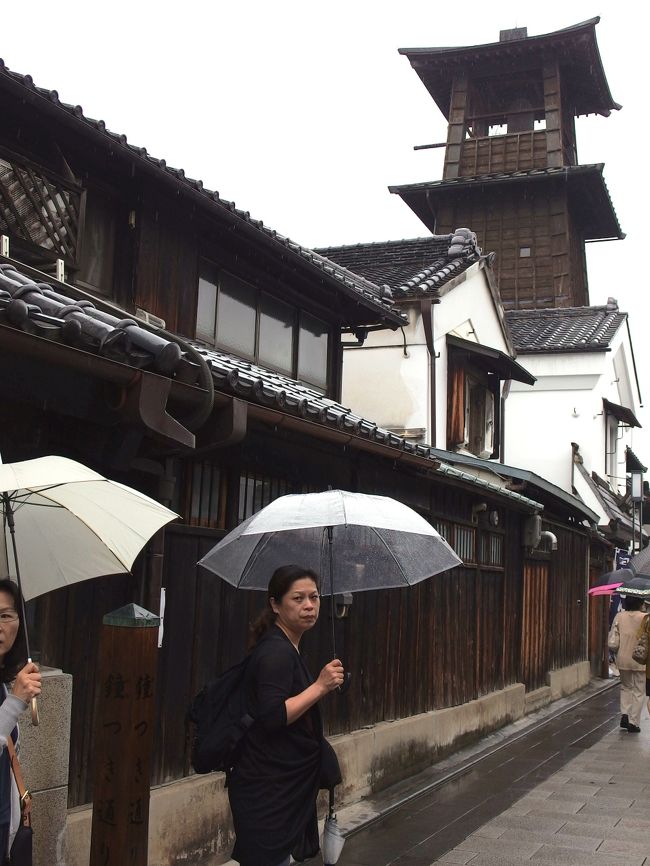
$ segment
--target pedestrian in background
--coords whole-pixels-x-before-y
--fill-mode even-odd
[[[628,730],[629,733],[640,733],[640,718],[644,702],[646,687],[646,666],[636,662],[632,656],[645,615],[642,610],[643,600],[626,595],[623,602],[624,609],[616,615],[609,636],[609,646],[616,654],[616,663],[620,673],[620,706],[621,714],[620,727]]]

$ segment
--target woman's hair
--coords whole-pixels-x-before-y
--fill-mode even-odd
[[[643,603],[643,599],[631,596],[624,596],[623,599],[623,608],[627,611],[637,611],[642,609]]]
[[[284,565],[275,570],[269,582],[267,590],[267,607],[250,626],[250,646],[254,646],[265,635],[275,622],[277,616],[271,608],[270,600],[273,599],[276,603],[280,603],[283,597],[288,593],[295,582],[306,577],[313,580],[318,589],[320,579],[316,572],[308,568],[296,565]]]
[[[0,591],[12,596],[14,607],[19,615],[19,626],[13,646],[6,654],[0,665],[0,682],[5,683],[12,681],[20,669],[24,666],[26,659],[25,625],[22,616],[22,608],[20,592],[16,583],[7,578],[0,579]]]

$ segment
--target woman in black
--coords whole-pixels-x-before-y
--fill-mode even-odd
[[[246,676],[250,715],[256,720],[243,741],[239,759],[228,777],[228,788],[236,835],[233,857],[244,866],[286,866],[291,854],[299,861],[314,856],[319,849],[315,799],[321,786],[321,772],[324,752],[331,758],[331,747],[324,741],[318,700],[343,683],[344,673],[342,662],[335,660],[326,665],[314,682],[299,652],[300,638],[317,622],[320,605],[317,576],[312,570],[289,564],[275,570],[268,587],[268,608],[253,627],[255,643]]]

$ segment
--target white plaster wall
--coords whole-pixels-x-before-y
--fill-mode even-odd
[[[503,329],[495,308],[484,270],[479,264],[475,264],[465,272],[466,279],[443,296],[442,302],[434,308],[434,339],[436,343],[444,338],[448,334],[494,348],[502,352],[509,353]]]
[[[621,327],[612,341],[609,352],[593,352],[544,355],[520,355],[517,360],[538,379],[534,386],[513,382],[506,406],[506,443],[505,462],[531,469],[571,493],[571,442],[577,443],[587,471],[607,479],[606,450],[606,429],[602,398],[638,411],[629,342],[625,328]],[[619,430],[620,436],[617,448],[617,469],[618,485],[623,488],[625,483],[625,445],[632,445],[633,431]]]
[[[426,345],[408,345],[408,357],[404,357],[402,344],[397,347],[379,347],[345,351],[344,356],[344,371],[342,397],[343,404],[354,412],[384,427],[404,429],[425,428],[429,434],[429,395],[428,354]]]

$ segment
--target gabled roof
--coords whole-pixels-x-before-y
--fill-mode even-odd
[[[120,157],[162,181],[187,191],[198,203],[225,220],[250,234],[259,243],[271,244],[278,255],[289,256],[298,267],[307,265],[317,270],[328,285],[360,301],[366,310],[387,323],[397,327],[404,323],[404,316],[394,307],[390,293],[361,276],[350,272],[319,254],[282,235],[245,211],[236,207],[235,203],[222,198],[218,192],[206,188],[201,180],[186,177],[184,170],[169,167],[165,160],[150,155],[145,148],[128,143],[126,135],[110,131],[103,120],[96,120],[85,116],[82,107],[62,102],[56,90],[48,90],[35,85],[31,76],[12,72],[0,58],[0,88],[13,93],[16,97],[29,103],[46,117],[52,117],[82,134],[111,153],[112,158]]]
[[[318,252],[348,269],[363,276],[375,283],[389,287],[395,299],[423,295],[437,296],[441,287],[465,271],[481,258],[481,251],[477,244],[476,235],[468,229],[462,228],[453,233],[420,238],[319,248]]]
[[[389,191],[400,196],[431,231],[435,231],[437,207],[451,198],[458,200],[459,190],[464,190],[466,195],[494,195],[500,187],[546,183],[560,184],[566,187],[571,206],[586,240],[622,239],[626,236],[621,229],[603,175],[603,163],[524,170],[513,172],[495,172],[469,177],[389,186]]]
[[[601,18],[595,18],[551,33],[528,37],[525,28],[508,34],[509,38],[503,41],[472,46],[421,48],[400,48],[399,53],[407,57],[445,117],[449,118],[452,81],[458,71],[477,68],[482,76],[493,75],[510,67],[518,68],[518,58],[529,64],[541,64],[548,56],[556,55],[565,76],[563,84],[568,91],[569,103],[576,115],[598,113],[606,116],[621,106],[613,100],[605,74],[596,39],[595,28]]]
[[[616,333],[627,317],[626,313],[620,312],[614,300],[603,306],[506,311],[506,316],[517,352],[524,354],[607,351]]]

